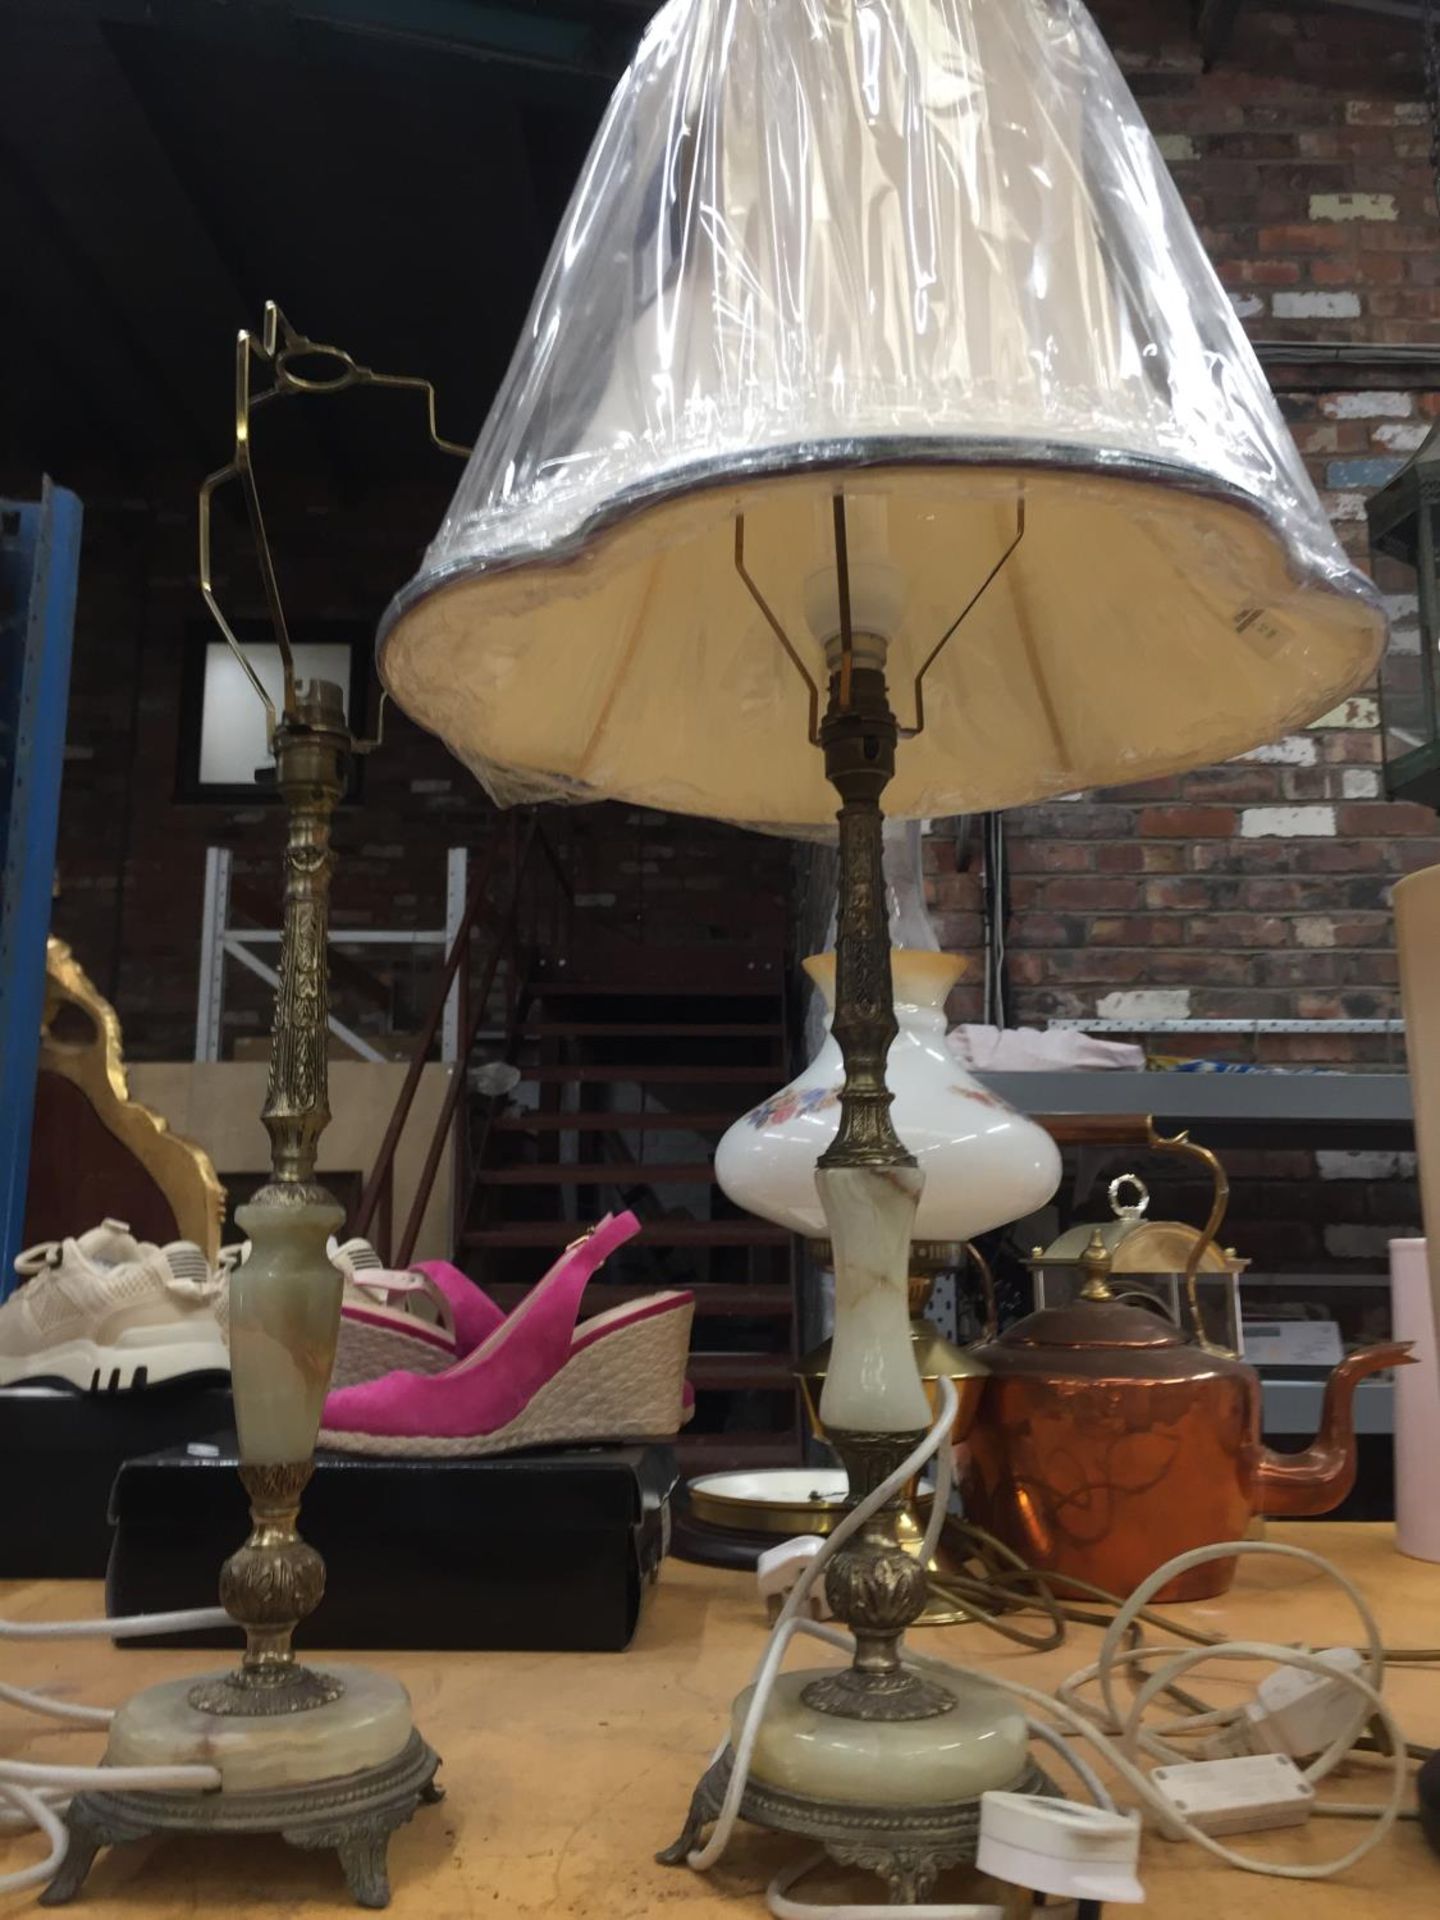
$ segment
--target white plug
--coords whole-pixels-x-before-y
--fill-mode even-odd
[[[799,1536],[762,1551],[756,1563],[757,1583],[760,1595],[772,1620],[803,1573],[823,1549],[824,1542],[819,1536]],[[833,1617],[820,1580],[812,1587],[807,1602],[807,1610],[811,1617],[822,1619]]]
[[[1315,1790],[1290,1757],[1272,1753],[1180,1764],[1153,1770],[1149,1780],[1175,1812],[1193,1826],[1213,1836],[1305,1824],[1314,1808]],[[1169,1839],[1187,1838],[1180,1826],[1163,1822],[1162,1829]]]
[[[1286,1667],[1266,1675],[1246,1709],[1252,1751],[1284,1754],[1296,1759],[1308,1758],[1322,1752],[1348,1730],[1357,1737],[1369,1716],[1369,1707],[1343,1679],[1331,1680],[1317,1673]],[[1338,1671],[1364,1677],[1365,1661],[1355,1648],[1342,1647],[1318,1651],[1316,1657]]]
[[[1043,1796],[990,1790],[982,1796],[980,1830],[976,1864],[980,1871],[1012,1885],[1048,1895],[1068,1896],[1076,1900],[1140,1904],[1145,1896],[1136,1873],[1141,1837],[1141,1817]]]

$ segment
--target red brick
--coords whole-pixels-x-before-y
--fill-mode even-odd
[[[1281,843],[1290,846],[1294,865],[1297,870],[1314,874],[1325,873],[1384,871],[1389,869],[1388,847],[1383,841],[1338,839],[1332,840],[1318,840],[1301,843]],[[1323,903],[1323,894],[1318,891],[1312,904],[1318,910]]]
[[[944,951],[958,953],[978,947],[983,937],[983,921],[979,914],[963,912],[954,914],[938,913],[933,916],[937,936]]]
[[[1411,802],[1361,802],[1339,807],[1337,814],[1337,828],[1340,835],[1360,838],[1381,835],[1434,837],[1436,830],[1436,815],[1430,808]]]
[[[1339,765],[1366,766],[1379,765],[1383,758],[1383,743],[1379,732],[1347,729],[1323,733],[1319,736],[1322,756],[1327,763]]]
[[[1054,879],[1044,883],[1043,900],[1048,909],[1067,909],[1093,912],[1133,908],[1139,904],[1140,887],[1137,881],[1116,876],[1103,878],[1078,876]]]
[[[1295,261],[1273,260],[1264,261],[1232,259],[1215,263],[1222,283],[1231,286],[1287,287],[1297,285],[1301,278],[1301,269]]]
[[[1369,986],[1395,988],[1399,985],[1398,959],[1395,952],[1350,952],[1337,955],[1342,982],[1348,986]]]
[[[1162,837],[1181,837],[1188,840],[1209,839],[1227,839],[1235,833],[1237,816],[1233,810],[1219,807],[1174,806],[1146,808],[1140,815],[1137,828],[1141,834]]]
[[[1189,876],[1174,876],[1149,880],[1144,884],[1143,897],[1144,905],[1151,910],[1206,910],[1213,904],[1214,894],[1212,885],[1201,879]]]
[[[1061,840],[1030,840],[1007,837],[1006,857],[1012,872],[1073,872],[1087,870],[1092,862],[1092,849],[1086,842]]]
[[[946,912],[978,911],[983,903],[983,879],[977,874],[969,872],[959,873],[939,873],[931,877],[928,890],[932,901],[939,910]]]
[[[1207,802],[1226,801],[1242,805],[1275,801],[1282,795],[1281,768],[1261,764],[1227,765],[1193,772],[1184,778],[1185,798]]]
[[[1189,945],[1226,948],[1246,952],[1256,949],[1285,946],[1289,938],[1289,923],[1281,917],[1249,914],[1212,914],[1186,920],[1186,937]]]
[[[1041,947],[1079,946],[1086,938],[1087,922],[1082,916],[1064,916],[1041,912],[1023,912],[1013,918],[1008,936],[1009,946]]]
[[[1154,952],[1146,956],[1149,966],[1148,984],[1160,986],[1174,984],[1245,986],[1252,977],[1248,957],[1232,953],[1179,949]]]
[[[1328,253],[1344,249],[1354,244],[1346,229],[1348,223],[1296,224],[1263,228],[1258,232],[1258,246],[1263,252],[1275,255],[1286,255],[1298,253]]]
[[[1296,949],[1276,952],[1268,952],[1257,957],[1256,976],[1258,983],[1267,987],[1303,987],[1338,986],[1344,980],[1340,957],[1326,950]]]
[[[1170,842],[1142,844],[1142,871],[1153,874],[1185,872],[1187,861],[1187,850],[1184,846]]]
[[[1145,870],[1145,858],[1147,850],[1143,844],[1135,840],[1099,844],[1094,849],[1096,871],[1111,873],[1135,873]]]
[[[1289,878],[1263,877],[1242,881],[1240,885],[1240,903],[1245,909],[1262,912],[1290,912],[1302,910],[1307,904],[1307,889],[1301,881]]]
[[[1178,916],[1170,915],[1097,916],[1088,922],[1088,938],[1097,945],[1111,947],[1158,946],[1173,946],[1182,944],[1185,936],[1183,923]]]

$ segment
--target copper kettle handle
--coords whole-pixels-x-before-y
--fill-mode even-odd
[[[999,1328],[997,1298],[993,1272],[983,1253],[974,1242],[968,1241],[964,1243],[965,1253],[978,1271],[985,1308],[985,1319],[982,1339],[987,1342],[992,1341],[998,1336]]]
[[[1197,1276],[1202,1260],[1215,1242],[1227,1210],[1229,1197],[1229,1182],[1223,1166],[1214,1152],[1191,1141],[1187,1131],[1168,1138],[1157,1133],[1151,1121],[1149,1145],[1154,1151],[1172,1153],[1199,1161],[1211,1174],[1213,1185],[1211,1208],[1203,1231],[1192,1247],[1183,1274],[1184,1291],[1197,1343],[1208,1352],[1217,1350],[1205,1333],[1199,1299]]]
[[[1192,1158],[1205,1166],[1213,1180],[1213,1195],[1209,1217],[1202,1233],[1191,1250],[1183,1276],[1186,1301],[1198,1343],[1207,1350],[1215,1350],[1204,1331],[1198,1295],[1197,1276],[1201,1262],[1216,1240],[1228,1206],[1230,1184],[1217,1155],[1191,1141],[1187,1131],[1170,1137],[1159,1134],[1150,1115],[1074,1115],[1033,1116],[1059,1145],[1133,1145]]]

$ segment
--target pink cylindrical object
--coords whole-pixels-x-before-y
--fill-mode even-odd
[[[1413,1342],[1413,1364],[1396,1370],[1394,1381],[1396,1541],[1399,1551],[1421,1560],[1440,1562],[1440,1487],[1435,1466],[1440,1457],[1440,1370],[1437,1366],[1435,1324],[1431,1303],[1426,1241],[1420,1237],[1390,1241],[1393,1338]]]

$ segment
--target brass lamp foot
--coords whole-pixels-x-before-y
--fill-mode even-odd
[[[58,1872],[41,1895],[42,1906],[69,1904],[79,1893],[100,1850],[165,1833],[276,1834],[297,1849],[335,1851],[354,1903],[374,1910],[390,1904],[387,1855],[391,1835],[410,1820],[418,1806],[444,1797],[434,1782],[440,1759],[416,1732],[399,1755],[384,1764],[334,1778],[261,1791],[197,1794],[154,1792],[100,1792],[77,1794],[67,1811],[69,1848]]]
[[[979,1842],[980,1798],[935,1805],[892,1806],[852,1804],[815,1799],[750,1778],[740,1804],[740,1817],[752,1825],[817,1841],[836,1865],[863,1868],[881,1876],[893,1905],[926,1903],[941,1870],[974,1863]],[[734,1765],[734,1749],[728,1746],[701,1779],[694,1792],[683,1829],[674,1843],[655,1856],[660,1865],[683,1865],[723,1803]],[[1012,1792],[1055,1794],[1058,1790],[1040,1769],[1028,1761],[1024,1772],[1007,1787]]]

